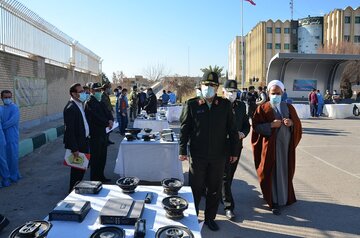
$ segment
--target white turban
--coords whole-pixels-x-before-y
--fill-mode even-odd
[[[283,92],[284,92],[284,88],[285,88],[283,83],[279,80],[274,80],[270,81],[267,87],[269,91],[271,88],[271,87],[276,86],[280,87],[282,91]]]

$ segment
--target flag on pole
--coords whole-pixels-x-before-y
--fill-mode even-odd
[[[246,1],[253,5],[257,5],[256,4],[253,0],[244,0]]]

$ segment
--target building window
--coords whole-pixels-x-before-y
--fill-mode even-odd
[[[349,16],[345,16],[345,24],[347,24],[351,23],[351,17]]]
[[[267,33],[272,33],[272,27],[267,27]]]
[[[360,22],[360,16],[356,16],[355,19],[355,24],[359,24]]]
[[[344,35],[344,41],[349,42],[350,40],[350,35]]]
[[[279,27],[275,28],[275,33],[280,34],[281,34],[281,28],[277,28]]]
[[[301,41],[301,38],[299,36],[298,41]]]
[[[354,43],[360,43],[360,35],[355,35],[354,38]]]
[[[280,43],[276,43],[275,45],[275,49],[281,49],[281,44]]]
[[[290,28],[284,28],[284,33],[286,34],[290,34]]]
[[[315,36],[315,39],[320,39],[320,36]]]
[[[267,49],[272,49],[272,43],[267,43]]]
[[[297,29],[295,28],[292,29],[292,34],[297,34]]]
[[[286,43],[285,42],[284,47],[285,50],[289,50],[290,48],[290,44]]]
[[[297,51],[298,49],[298,45],[297,44],[293,44],[293,51]]]

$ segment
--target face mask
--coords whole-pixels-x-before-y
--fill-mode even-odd
[[[281,100],[281,95],[270,95],[270,102],[273,106],[274,105],[280,104]]]
[[[196,95],[197,97],[201,97],[202,95],[202,93],[200,89],[196,89]]]
[[[226,91],[225,96],[229,101],[233,103],[236,99],[237,95],[237,93],[235,92],[230,92]]]
[[[96,92],[95,91],[94,96],[99,102],[101,101],[102,93],[100,92]]]
[[[215,96],[215,91],[214,87],[211,86],[201,85],[202,96],[205,98],[211,98]]]
[[[80,93],[79,99],[81,102],[85,102],[87,99],[87,95],[84,91],[83,93]]]
[[[86,95],[86,99],[87,101],[90,97],[90,93],[85,93]]]
[[[5,98],[7,99],[3,99],[3,103],[6,105],[10,105],[12,102],[13,101],[9,98]]]

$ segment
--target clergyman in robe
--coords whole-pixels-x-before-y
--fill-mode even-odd
[[[254,114],[252,122],[252,136],[251,140],[255,165],[263,197],[275,215],[281,214],[281,210],[285,205],[289,205],[297,201],[296,200],[293,184],[293,179],[295,171],[295,150],[301,139],[302,133],[302,129],[301,122],[294,107],[290,104],[281,101],[281,96],[284,91],[284,84],[278,80],[273,80],[268,85],[270,101],[258,106]]]

